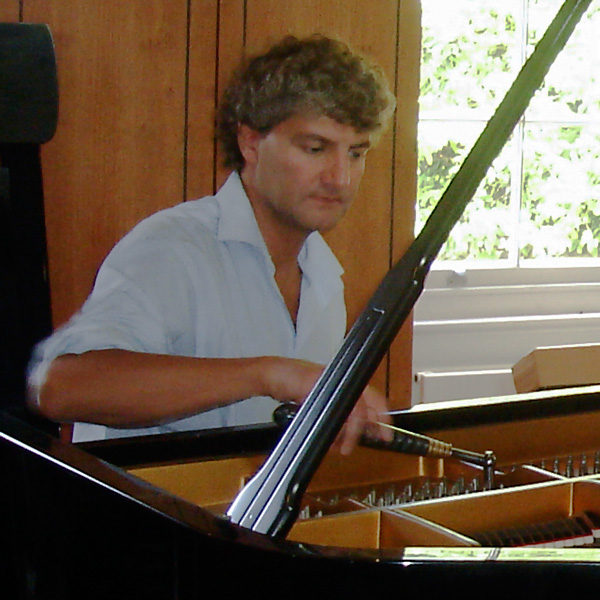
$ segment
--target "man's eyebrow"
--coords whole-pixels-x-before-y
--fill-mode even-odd
[[[299,133],[294,136],[294,139],[301,141],[315,141],[325,143],[333,143],[330,139],[319,134],[303,132],[304,133]]]
[[[336,143],[329,138],[316,133],[299,133],[295,138],[299,141],[312,141],[319,142],[325,144],[331,144]],[[371,140],[367,138],[367,140],[353,144],[349,147],[353,149],[370,148],[371,144]]]

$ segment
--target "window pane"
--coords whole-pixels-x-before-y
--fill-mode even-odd
[[[523,203],[521,228],[522,242],[521,259],[573,258],[594,258],[599,256],[598,248],[600,244],[600,127],[573,125],[569,126],[535,124],[526,126],[524,149],[524,168]]]
[[[459,221],[454,228],[439,255],[439,260],[450,261],[466,260],[475,256],[483,260],[505,260],[514,257],[510,239],[511,225],[515,219],[511,211],[511,175],[509,164],[516,148],[509,142],[501,154],[495,161]],[[421,124],[420,143],[418,206],[419,230],[438,201],[481,131],[483,123],[434,122]]]
[[[423,12],[423,25],[420,108],[422,117],[429,118],[442,115],[449,119],[448,111],[461,114],[461,118],[477,118],[487,121],[508,88],[520,66],[520,47],[516,40],[519,34],[514,10],[521,6],[521,0],[505,0],[501,2],[477,2],[461,0],[424,0],[422,4]]]
[[[496,160],[439,256],[438,261],[463,261],[462,268],[490,261],[503,265],[552,259],[598,258],[600,242],[600,105],[600,3],[593,3],[553,65],[509,143]],[[419,136],[419,176],[417,232],[423,224],[517,74],[523,62],[533,49],[562,5],[564,0],[422,0],[423,26]]]
[[[566,46],[553,63],[540,89],[532,101],[526,115],[527,120],[567,120],[581,118],[598,120],[600,104],[600,48],[598,44],[598,36],[600,32],[600,4],[592,3],[568,41]],[[562,2],[554,0],[530,2],[529,41],[536,44],[547,27],[550,17],[555,14]],[[534,48],[531,44],[530,51]]]
[[[516,75],[522,61],[522,0],[477,2],[466,0],[447,1],[425,0],[423,4],[423,43],[419,135],[419,176],[417,232],[423,224],[479,135]],[[511,161],[516,149],[509,144],[494,163],[438,257],[439,261],[489,260],[516,261],[516,240],[511,238],[515,216],[511,204]]]

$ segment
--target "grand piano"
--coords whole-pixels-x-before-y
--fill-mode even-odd
[[[257,592],[262,597],[318,595],[356,596],[358,592],[399,596],[409,592],[478,594],[485,590],[551,593],[561,587],[592,592],[600,582],[600,550],[595,534],[595,519],[600,513],[600,475],[597,468],[600,445],[600,386],[475,401],[446,403],[402,411],[393,416],[396,424],[478,452],[492,448],[498,458],[494,490],[481,491],[481,470],[459,462],[407,455],[360,447],[347,459],[331,450],[322,462],[303,497],[300,515],[286,539],[260,534],[234,524],[223,516],[226,508],[280,437],[280,429],[270,426],[90,443],[76,447],[38,430],[17,413],[0,416],[0,462],[5,484],[2,493],[2,598],[198,598],[216,585],[222,594]],[[528,543],[515,547],[487,543],[482,535],[512,529]],[[584,534],[578,527],[566,534],[562,526],[585,516],[592,524]],[[534,526],[547,535],[534,538]]]
[[[560,589],[593,592],[600,580],[600,387],[593,386],[417,407],[392,414],[395,427],[445,442],[461,452],[443,457],[396,452],[393,447],[358,447],[350,457],[342,457],[321,440],[332,440],[346,415],[411,307],[434,253],[427,234],[388,279],[384,280],[358,327],[349,333],[341,357],[337,356],[287,429],[271,425],[74,444],[62,441],[53,427],[31,416],[23,405],[23,379],[1,393],[10,397],[0,412],[0,465],[3,477],[0,544],[2,549],[1,598],[196,598],[206,594],[258,593],[261,597],[385,594],[432,593],[480,594],[488,591],[552,593]],[[302,480],[294,480],[293,493],[287,495],[294,519],[266,534],[239,523],[231,511],[288,437],[322,411],[329,411],[325,429],[309,427],[316,448],[302,464]],[[450,191],[434,222],[434,251],[461,209],[457,206],[449,223],[444,215],[473,186],[489,159],[475,155],[463,179]],[[589,1],[567,0],[561,12],[564,20],[550,37],[559,38],[571,14],[581,13]],[[388,308],[389,290],[408,275],[407,302]],[[492,451],[495,456],[491,485],[482,466],[463,457]],[[14,169],[9,150],[3,151],[0,167]],[[392,317],[381,324],[378,316],[390,310]],[[33,262],[33,271],[42,272],[38,256]],[[378,314],[375,328],[369,310]]]

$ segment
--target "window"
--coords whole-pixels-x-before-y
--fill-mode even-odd
[[[472,398],[515,393],[510,367],[538,346],[600,343],[600,51],[596,40],[600,31],[600,2],[593,2],[554,64],[513,135],[491,168],[438,257],[414,312],[413,403]],[[419,178],[417,232],[429,214],[559,8],[563,0],[422,0],[423,30],[419,135]]]
[[[496,159],[436,261],[437,267],[502,267],[578,264],[600,264],[600,82],[600,52],[597,45],[597,36],[600,29],[600,5],[593,2],[555,63],[500,156]],[[419,181],[417,231],[423,223],[534,47],[561,6],[563,0],[452,0],[423,0],[423,29],[419,140]]]

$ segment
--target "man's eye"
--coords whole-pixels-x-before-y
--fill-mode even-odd
[[[320,153],[323,149],[323,147],[321,146],[310,146],[308,147],[307,148],[307,152],[311,154],[316,154]]]

